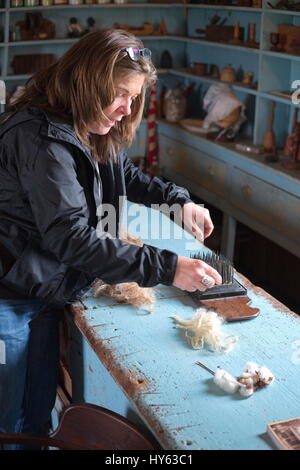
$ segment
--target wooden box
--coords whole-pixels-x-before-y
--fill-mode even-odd
[[[34,73],[50,65],[54,62],[55,58],[54,54],[27,54],[25,55],[15,55],[11,63],[13,69],[15,74],[23,74]]]
[[[209,24],[208,26],[207,24],[205,31],[206,35],[205,39],[206,39],[210,41],[227,42],[233,39],[234,35],[234,26],[217,25]],[[244,32],[244,28],[240,28],[240,35],[239,40],[243,41]]]
[[[280,23],[278,31],[280,35],[280,45],[283,51],[287,53],[293,54],[300,55],[300,26],[297,26],[281,24]]]

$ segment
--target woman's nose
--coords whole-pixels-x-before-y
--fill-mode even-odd
[[[130,115],[131,113],[131,106],[132,102],[131,98],[129,98],[124,102],[123,109],[124,110],[123,113],[125,115]]]

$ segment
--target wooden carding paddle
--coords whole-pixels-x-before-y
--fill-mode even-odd
[[[258,316],[260,311],[258,308],[254,308],[249,305],[251,301],[248,296],[231,297],[215,299],[205,300],[200,300],[197,295],[198,291],[192,294],[193,300],[197,303],[198,307],[204,307],[215,311],[229,322],[232,321],[237,321],[246,320],[254,318]]]

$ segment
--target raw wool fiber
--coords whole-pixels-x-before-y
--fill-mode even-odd
[[[204,308],[199,308],[191,319],[185,320],[175,315],[171,317],[176,320],[178,324],[175,326],[178,328],[184,329],[189,342],[194,349],[201,349],[206,345],[211,347],[215,351],[223,351],[228,352],[239,338],[235,335],[226,335],[221,331],[221,327],[224,321],[216,312],[208,310]]]
[[[155,296],[154,292],[152,288],[141,288],[137,283],[133,282],[126,283],[114,285],[107,284],[102,281],[97,281],[93,287],[93,295],[98,298],[103,295],[113,298],[120,303],[129,304],[139,308],[141,308],[146,305],[148,306],[147,309],[150,313],[153,312],[154,304],[155,300]]]
[[[93,293],[94,297],[98,298],[103,295],[113,298],[119,303],[128,304],[140,308],[147,306],[146,308],[150,313],[153,312],[155,300],[155,291],[151,288],[142,288],[136,282],[120,283],[115,285],[111,285],[99,280],[93,285]],[[143,243],[140,239],[136,238],[131,235],[126,233],[123,227],[120,232],[120,238],[127,243],[136,245],[142,247]]]

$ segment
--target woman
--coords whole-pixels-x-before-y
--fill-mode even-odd
[[[0,339],[5,358],[0,365],[0,432],[46,433],[51,410],[55,401],[58,354],[58,324],[64,305],[74,299],[97,278],[112,284],[134,281],[141,286],[153,286],[159,283],[176,286],[189,291],[202,290],[221,282],[221,277],[216,271],[201,261],[178,256],[172,252],[147,245],[140,247],[127,244],[118,238],[118,224],[113,234],[101,226],[101,207],[108,203],[115,209],[117,222],[119,218],[119,199],[126,195],[132,201],[145,204],[180,203],[182,219],[197,238],[203,239],[214,230],[208,211],[195,205],[191,200],[187,191],[175,185],[144,175],[127,158],[121,147],[131,143],[142,116],[146,87],[155,80],[155,71],[150,58],[150,53],[137,38],[120,29],[91,32],[75,44],[59,59],[45,70],[35,74],[23,92],[14,102],[13,109],[1,116],[0,134],[1,138],[0,169]],[[204,219],[204,234],[196,223],[200,216]]]

